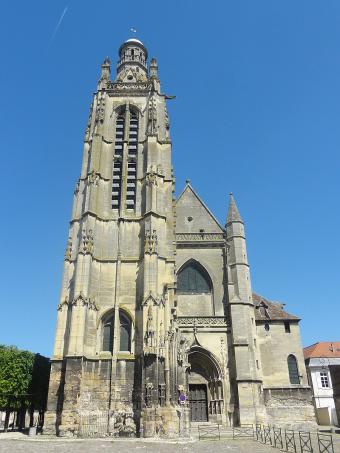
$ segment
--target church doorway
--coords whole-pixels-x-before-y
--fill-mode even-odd
[[[189,395],[190,411],[190,415],[191,421],[196,422],[204,422],[208,421],[208,409],[207,392],[207,388],[205,384],[190,384],[189,387]]]
[[[190,418],[192,422],[209,422],[218,423],[222,422],[222,415],[224,411],[224,404],[221,373],[219,365],[212,354],[200,346],[196,345],[190,348],[188,355],[188,359],[190,366],[188,370],[188,392],[190,411]]]

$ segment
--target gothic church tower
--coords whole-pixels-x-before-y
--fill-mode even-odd
[[[174,185],[166,97],[161,91],[156,58],[152,60],[148,71],[146,47],[138,40],[129,38],[120,48],[115,81],[110,80],[110,62],[108,58],[103,62],[101,75],[91,108],[85,136],[82,171],[75,190],[72,216],[67,247],[53,358],[46,428],[56,425],[59,434],[78,433],[86,424],[81,422],[94,411],[100,411],[109,421],[108,431],[112,433],[120,422],[127,432],[147,429],[149,416],[152,427],[155,421],[147,409],[157,405],[164,408],[170,404],[171,393],[169,365],[169,342],[172,335],[171,314],[174,303],[175,250],[173,193]],[[171,410],[166,417],[171,418]]]
[[[156,58],[148,64],[148,51],[138,39],[129,39],[120,46],[115,78],[111,81],[111,63],[107,57],[102,64],[101,75],[93,100],[85,135],[81,174],[75,189],[72,214],[66,251],[51,372],[48,403],[44,431],[62,436],[187,436],[192,422],[210,422],[229,426],[252,423],[283,423],[313,421],[312,408],[300,341],[298,318],[284,311],[282,304],[271,302],[252,292],[243,221],[231,195],[226,225],[222,227],[188,181],[181,195],[175,201],[168,114],[166,104],[168,98],[161,90]]]

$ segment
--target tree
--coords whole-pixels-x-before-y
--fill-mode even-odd
[[[20,350],[14,346],[10,346],[0,345],[0,409],[6,411],[5,430],[8,426],[9,415],[11,411],[25,412],[27,408],[31,408],[31,413],[36,409],[45,410],[49,375],[49,360],[46,358],[28,351]]]

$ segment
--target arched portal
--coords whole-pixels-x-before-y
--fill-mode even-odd
[[[223,404],[222,375],[219,364],[214,356],[210,352],[199,346],[194,346],[189,350],[188,358],[190,365],[188,372],[189,398],[191,421],[196,422],[212,421],[216,422],[222,420]]]

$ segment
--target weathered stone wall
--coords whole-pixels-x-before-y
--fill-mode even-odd
[[[288,356],[292,354],[296,357],[300,376],[300,384],[303,386],[308,386],[307,378],[301,343],[299,326],[297,322],[290,322],[290,333],[286,333],[283,321],[274,321],[268,320],[269,330],[265,329],[264,322],[257,322],[257,328],[258,346],[260,353],[264,387],[280,387],[282,386],[289,387],[290,384],[287,361]]]
[[[284,427],[284,426],[304,429],[316,425],[314,408],[310,388],[288,388],[282,387],[273,389],[275,388],[264,389],[264,401],[267,417],[267,423]]]

